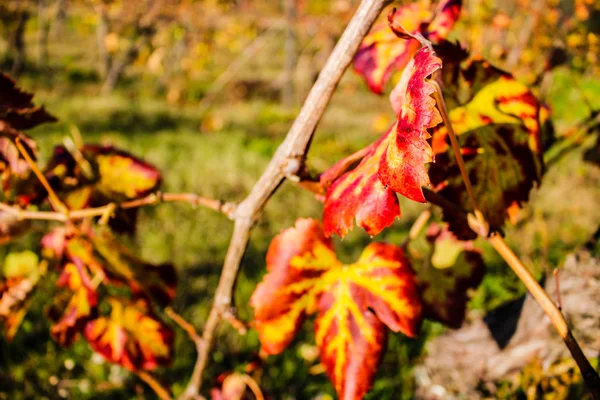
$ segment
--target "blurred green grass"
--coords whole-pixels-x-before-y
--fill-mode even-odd
[[[45,105],[61,121],[40,127],[30,133],[39,144],[41,165],[75,125],[88,143],[114,144],[156,165],[164,173],[163,191],[196,193],[229,201],[239,201],[248,193],[285,135],[298,109],[288,109],[276,103],[258,99],[215,104],[209,116],[221,122],[214,129],[202,132],[203,120],[194,104],[174,106],[144,81],[131,76],[113,95],[98,96],[98,78],[88,64],[80,62],[80,54],[69,48],[52,68],[52,73],[30,70],[20,81],[23,87],[36,93],[36,101]],[[54,289],[49,279],[37,296],[14,343],[1,342],[0,369],[8,373],[0,373],[0,398],[40,398],[115,399],[133,399],[142,384],[124,370],[101,362],[82,340],[69,349],[61,349],[48,337],[49,324],[43,312]],[[183,204],[163,204],[141,210],[137,235],[131,244],[148,262],[174,262],[180,277],[178,294],[173,307],[198,328],[204,325],[232,230],[232,223],[216,212]],[[519,224],[506,228],[508,242],[537,275],[560,265],[565,256],[585,243],[600,223],[600,168],[581,162],[581,150],[573,151],[549,171],[541,187],[534,192]],[[380,132],[375,126],[382,114],[392,117],[387,99],[369,94],[358,78],[348,71],[318,129],[307,161],[313,171],[321,171],[337,160],[371,142]],[[323,206],[312,196],[286,181],[268,204],[252,235],[235,292],[237,315],[246,322],[253,317],[247,302],[264,272],[264,258],[270,239],[283,229],[292,226],[297,217],[320,217]],[[289,350],[266,361],[262,386],[278,398],[308,399],[324,393],[334,394],[324,374],[311,375],[312,364],[301,357],[303,345],[313,343],[311,323],[307,323]],[[426,338],[443,330],[438,324],[426,324],[421,338],[413,340],[391,333],[387,351],[369,399],[412,398],[411,366],[420,358]],[[600,84],[598,79],[574,76],[567,70],[558,70],[548,98],[559,134],[589,113],[582,94],[596,107],[600,107]],[[205,387],[211,387],[221,372],[241,368],[254,357],[260,345],[254,330],[242,337],[224,325],[212,354]],[[502,260],[482,241],[488,272],[483,284],[475,293],[471,308],[489,309],[524,293],[524,289]],[[179,393],[187,383],[195,358],[192,342],[178,329],[173,366],[157,373]],[[423,206],[402,199],[403,217],[375,240],[400,243]],[[370,238],[358,229],[336,244],[341,260],[353,261]],[[36,246],[45,224],[31,235],[4,247],[3,252]],[[143,396],[152,397],[145,388]]]

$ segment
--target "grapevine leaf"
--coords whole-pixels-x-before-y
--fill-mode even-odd
[[[462,5],[462,0],[444,0],[439,3],[433,19],[430,23],[427,29],[427,39],[434,43],[437,43],[442,40],[447,38],[454,25],[459,17]]]
[[[110,199],[133,199],[143,197],[153,192],[159,187],[161,179],[160,172],[153,166],[126,152],[110,147],[86,146],[83,151],[91,153],[95,155],[95,160],[98,166],[100,179],[97,186],[98,190]]]
[[[421,46],[418,40],[410,38],[406,40],[400,39],[390,27],[390,22],[385,20],[376,24],[363,41],[354,59],[354,67],[357,72],[364,77],[370,89],[377,94],[383,93],[384,87],[394,72],[403,70]],[[459,16],[462,1],[452,0],[446,0],[439,3],[434,13],[427,2],[423,1],[411,3],[397,10],[393,15],[392,26],[400,26],[411,36],[418,33],[434,43],[446,38]]]
[[[32,102],[33,95],[17,88],[16,83],[6,74],[0,73],[0,120],[5,122],[13,128],[17,130],[26,130],[46,122],[53,122],[57,119],[47,113],[43,107],[36,107]]]
[[[513,210],[528,200],[530,190],[540,181],[544,171],[541,143],[541,122],[546,116],[547,112],[528,88],[508,74],[496,69],[484,61],[475,61],[462,71],[464,81],[482,89],[469,96],[469,102],[450,110],[450,119],[458,137],[461,150],[479,207],[492,229],[499,230]],[[472,210],[457,164],[450,148],[446,127],[440,127],[433,133],[432,146],[437,162],[429,169],[431,181],[441,195],[468,211]],[[466,221],[454,218],[446,218],[452,231],[462,240],[473,239],[475,234],[467,228]]]
[[[433,152],[427,140],[430,136],[426,129],[434,127],[441,122],[440,114],[435,107],[436,103],[430,96],[436,88],[425,79],[441,67],[441,60],[435,56],[431,49],[424,47],[417,54],[408,84],[403,106],[399,115],[397,124],[386,151],[380,161],[379,170],[379,178],[384,185],[410,199],[415,201],[426,202],[421,187],[429,185],[429,177],[424,165],[433,161]]]
[[[166,305],[172,301],[175,295],[177,280],[176,272],[172,264],[153,264],[145,262],[133,254],[117,240],[109,229],[101,227],[97,227],[84,235],[67,234],[65,228],[57,228],[46,235],[42,238],[43,253],[46,258],[56,260],[59,265],[70,263],[82,264],[93,274],[102,274],[107,282],[118,285],[123,284],[128,286],[135,295],[151,298],[161,305]]]
[[[458,329],[464,321],[469,298],[467,290],[477,288],[483,279],[485,267],[480,251],[474,248],[472,242],[458,241],[454,235],[445,227],[441,230],[437,224],[432,224],[427,232],[427,237],[432,246],[432,252],[429,262],[421,263],[421,268],[417,270],[418,281],[423,303],[424,317],[439,321],[452,328]]]
[[[74,199],[74,205],[96,206],[101,203],[126,201],[143,197],[155,191],[160,186],[161,174],[155,167],[128,153],[110,146],[86,145],[81,149],[82,159],[78,160],[63,146],[57,146],[46,170],[46,177],[55,189],[59,192],[69,192],[89,185],[93,186],[93,192],[88,198],[87,204],[79,199]],[[85,192],[76,195],[86,198]]]
[[[284,350],[293,339],[305,318],[308,304],[311,299],[311,291],[323,273],[332,265],[339,263],[335,255],[331,241],[324,236],[319,222],[312,219],[298,219],[294,228],[287,229],[273,239],[269,247],[266,258],[267,269],[268,273],[257,287],[252,296],[250,303],[254,309],[256,329],[258,330],[263,350],[270,354],[277,354]],[[303,257],[304,263],[303,268],[297,268],[291,262],[299,257]]]
[[[4,263],[3,274],[3,278],[0,282],[0,322],[2,323],[4,334],[7,340],[12,340],[18,329],[26,313],[35,289],[44,270],[44,265],[39,263],[37,255],[30,251],[26,251],[18,253],[11,253],[6,256]]]
[[[409,336],[415,336],[420,326],[421,305],[413,273],[401,249],[395,246],[381,243],[370,243],[355,264],[344,266],[340,264],[336,265],[323,276],[315,291],[318,296],[317,305],[319,313],[315,323],[315,336],[321,360],[341,399],[361,399],[370,388],[386,339],[386,325],[395,332],[401,331]]]
[[[84,330],[84,336],[94,350],[111,362],[119,364],[132,371],[141,370],[152,370],[169,362],[171,358],[173,339],[173,333],[166,325],[154,316],[145,300],[141,299],[133,301],[111,297],[108,301],[112,308],[110,316],[102,316],[87,323]]]
[[[365,37],[354,58],[354,67],[357,72],[364,77],[370,89],[375,93],[379,94],[383,93],[384,87],[394,71],[403,69],[421,45],[417,40],[400,40],[389,27],[387,21],[382,22],[373,27],[371,32]],[[421,22],[430,16],[430,12],[422,6],[422,2],[410,4],[401,8],[396,12],[395,17],[402,22],[406,29],[413,31],[417,31]]]
[[[396,194],[391,190],[383,186],[377,174],[380,158],[386,150],[394,126],[378,140],[369,146],[366,154],[358,166],[335,180],[327,192],[324,205],[323,224],[325,235],[330,236],[335,233],[342,237],[346,235],[348,231],[352,229],[354,218],[358,225],[364,228],[368,234],[375,235],[392,224],[395,218],[400,216],[400,207]],[[328,172],[337,170],[339,164],[344,164],[346,160],[342,160],[324,173],[321,179],[323,185],[327,185]]]
[[[401,331],[410,336],[416,335],[420,327],[421,315],[421,305],[413,272],[400,247],[375,242],[368,246],[355,264],[342,265],[333,253],[331,243],[324,236],[318,221],[305,219],[297,221],[296,227],[285,231],[274,239],[267,255],[267,274],[252,296],[251,303],[255,310],[255,326],[259,333],[263,350],[270,354],[279,353],[289,344],[307,314],[318,313],[315,328],[315,336],[323,364],[341,399],[360,399],[369,390],[385,342],[386,326],[396,332]]]
[[[89,207],[100,207],[112,202],[120,202],[137,199],[148,195],[159,188],[161,180],[161,174],[156,168],[128,153],[113,147],[105,147],[94,145],[85,145],[81,150],[81,155],[78,159],[63,146],[56,146],[53,156],[46,169],[46,177],[53,187],[61,196],[70,209],[81,209]],[[117,209],[109,222],[111,228],[120,233],[134,233],[137,219],[137,209]]]
[[[74,341],[78,332],[80,332],[88,321],[95,316],[97,303],[97,294],[92,285],[91,280],[86,267],[77,258],[74,263],[69,262],[65,265],[57,282],[57,287],[66,288],[72,292],[72,296],[64,310],[61,318],[51,329],[51,334],[58,343],[63,346],[70,346]]]

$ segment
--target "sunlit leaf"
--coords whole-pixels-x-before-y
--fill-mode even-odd
[[[263,350],[270,354],[279,353],[290,343],[306,315],[318,312],[315,327],[315,337],[323,363],[341,399],[360,399],[369,389],[385,343],[386,326],[396,332],[400,331],[410,336],[416,335],[420,327],[421,315],[421,306],[413,272],[399,247],[381,243],[372,243],[366,248],[358,261],[350,265],[342,265],[333,252],[331,242],[324,237],[318,220],[299,219],[295,228],[284,231],[273,240],[267,255],[267,274],[252,296],[251,303],[255,311],[255,326],[258,331]]]
[[[84,187],[89,186],[93,187],[93,192],[90,196],[87,204],[80,200],[75,200],[74,203],[96,206],[98,202],[121,201],[130,200],[145,196],[153,192],[159,187],[161,180],[161,174],[155,167],[126,152],[110,146],[85,145],[80,151],[82,156],[78,159],[63,146],[57,146],[46,170],[46,177],[57,191],[69,193],[75,190],[80,190]],[[80,197],[86,192],[76,194]]]
[[[110,298],[109,302],[112,310],[110,316],[104,316],[88,322],[84,331],[84,336],[94,350],[104,356],[107,360],[121,365],[130,370],[152,370],[161,365],[165,365],[170,361],[173,342],[173,333],[168,327],[154,316],[145,300],[139,299],[135,302],[124,299]]]
[[[393,100],[399,107],[398,120],[386,134],[367,148],[360,164],[331,182],[332,177],[337,177],[339,171],[348,166],[346,159],[340,161],[322,175],[321,185],[328,188],[325,201],[323,218],[325,235],[329,236],[335,233],[343,237],[353,226],[353,220],[371,235],[375,235],[392,224],[395,218],[400,216],[400,207],[395,191],[412,200],[424,202],[421,186],[428,185],[429,180],[425,164],[432,161],[432,150],[426,139],[430,137],[427,129],[441,123],[441,118],[435,106],[435,100],[429,96],[436,89],[424,79],[441,67],[441,62],[430,49],[423,47],[417,54],[410,70],[405,70],[403,77],[393,93]]]
[[[432,247],[431,257],[427,261],[413,262],[417,273],[417,277],[423,303],[424,317],[439,321],[452,328],[460,328],[465,318],[467,304],[469,300],[468,291],[478,287],[482,280],[485,272],[485,266],[480,251],[474,248],[472,242],[459,241],[446,227],[440,229],[437,224],[431,224],[426,236]]]
[[[134,156],[126,152],[110,147],[86,146],[82,151],[95,154],[95,160],[98,166],[99,174],[100,179],[96,188],[110,199],[117,199],[121,198],[128,199],[132,199],[142,197],[151,193],[159,187],[161,179],[160,173],[156,168]]]
[[[377,173],[381,157],[387,148],[389,140],[395,127],[395,125],[377,141],[369,146],[366,154],[358,166],[335,180],[328,188],[324,204],[323,221],[323,228],[326,236],[330,236],[335,233],[342,237],[353,228],[353,222],[356,218],[356,224],[365,229],[368,234],[373,235],[380,233],[383,229],[392,224],[395,218],[400,216],[400,207],[396,194],[391,190],[383,186]],[[321,181],[324,186],[328,184],[328,172],[336,170],[346,160],[342,160],[322,175]]]
[[[394,191],[414,201],[425,202],[421,186],[429,186],[429,178],[425,164],[433,161],[433,152],[427,140],[430,136],[426,129],[434,127],[442,121],[434,99],[430,95],[435,92],[435,87],[425,79],[441,67],[441,61],[428,47],[423,47],[416,55],[411,75],[407,83],[407,90],[402,108],[398,117],[398,121],[386,151],[380,161],[379,178],[384,185]]]
[[[73,154],[63,146],[55,147],[53,155],[47,166],[45,174],[52,187],[57,191],[67,206],[71,209],[81,209],[89,207],[99,207],[112,202],[118,203],[143,197],[157,190],[161,182],[161,174],[155,167],[126,152],[109,146],[85,145],[77,156]],[[120,233],[134,233],[137,219],[137,209],[117,209],[109,222],[111,228]]]
[[[40,265],[38,256],[30,250],[18,253],[9,253],[4,260],[3,273],[3,278],[0,282],[0,322],[2,323],[4,334],[7,340],[12,340],[18,329],[28,309],[32,296],[41,276],[45,271],[44,265]]]

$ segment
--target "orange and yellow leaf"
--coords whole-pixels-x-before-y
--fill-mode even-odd
[[[270,354],[279,353],[290,343],[306,315],[318,312],[315,327],[315,339],[321,355],[321,360],[341,399],[361,399],[370,388],[386,339],[386,326],[396,332],[400,331],[410,336],[417,335],[421,321],[421,305],[414,274],[401,248],[389,244],[373,243],[368,246],[356,263],[348,265],[340,263],[332,250],[331,243],[324,236],[318,221],[305,219],[297,221],[296,227],[283,232],[272,241],[267,257],[267,274],[252,296],[251,304],[255,310],[255,326],[259,333],[263,350]]]

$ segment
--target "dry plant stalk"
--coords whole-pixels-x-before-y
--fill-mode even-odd
[[[258,219],[267,201],[276,190],[286,176],[295,176],[301,169],[311,140],[317,126],[343,74],[352,61],[355,53],[375,20],[390,0],[362,0],[354,16],[348,25],[311,90],[300,112],[283,142],[279,147],[265,170],[249,194],[238,206],[233,216],[235,222],[233,235],[228,249],[213,303],[203,334],[203,345],[199,354],[189,384],[181,398],[190,399],[197,397],[202,385],[202,378],[215,338],[215,333],[225,313],[230,307],[232,300],[232,294],[242,258],[249,240],[251,230]]]

